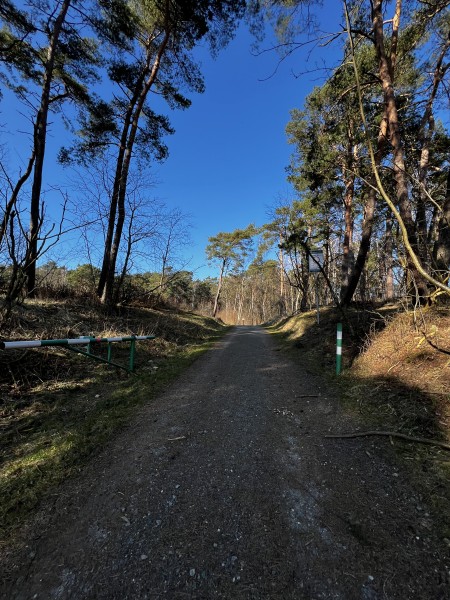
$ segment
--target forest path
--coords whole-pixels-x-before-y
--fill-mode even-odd
[[[395,467],[395,456],[383,441],[365,438],[344,441],[324,439],[324,433],[353,427],[321,379],[308,373],[277,350],[274,339],[259,327],[239,327],[231,331],[210,351],[203,356],[158,399],[145,407],[131,425],[77,478],[62,486],[53,505],[42,511],[25,552],[6,573],[2,598],[15,599],[77,599],[134,600],[164,598],[222,599],[371,600],[443,600],[450,597],[448,570],[443,543],[434,535],[435,525],[401,467]]]

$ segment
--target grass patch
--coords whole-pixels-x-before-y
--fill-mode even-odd
[[[140,406],[151,401],[189,365],[228,330],[212,320],[197,315],[150,311],[146,313],[140,309],[134,317],[145,330],[156,331],[157,339],[147,342],[138,343],[136,358],[137,373],[132,375],[61,350],[43,349],[12,354],[2,353],[0,360],[6,365],[0,378],[2,443],[0,453],[0,523],[4,536],[3,543],[13,541],[15,530],[20,527],[35,508],[59,483],[82,469],[83,465],[129,422]],[[89,314],[91,329],[97,332],[101,328],[117,335],[124,335],[137,330],[133,325],[114,330],[114,322],[95,322],[95,315]],[[115,344],[113,360],[127,364],[128,345]],[[28,332],[28,337],[42,338],[66,337],[55,331],[55,318],[50,336],[37,329]],[[53,306],[44,306],[44,313],[56,310]],[[86,323],[82,323],[79,335],[86,333]],[[39,316],[39,311],[33,308],[32,315]]]

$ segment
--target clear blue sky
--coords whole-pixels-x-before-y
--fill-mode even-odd
[[[293,194],[287,182],[285,169],[289,162],[291,151],[286,139],[285,128],[290,118],[289,111],[302,106],[305,96],[323,80],[324,72],[317,71],[295,78],[294,73],[312,71],[325,59],[329,67],[334,57],[329,49],[317,48],[307,62],[309,48],[298,51],[279,66],[279,56],[274,50],[255,56],[251,49],[254,39],[243,24],[234,39],[214,60],[204,47],[196,51],[201,63],[206,85],[205,94],[191,96],[192,105],[187,111],[174,111],[169,115],[176,133],[168,138],[169,157],[164,164],[154,166],[154,173],[159,183],[154,190],[155,196],[191,215],[193,244],[187,249],[188,268],[201,278],[215,273],[206,264],[205,249],[209,237],[218,233],[244,227],[252,222],[259,226],[267,221],[267,210],[281,198],[292,198]],[[30,131],[30,124],[17,112],[24,109],[6,92],[2,104],[3,140],[7,144],[11,164],[18,161],[23,165],[28,154],[29,143],[26,135],[18,135],[17,131]],[[54,212],[61,201],[61,195],[49,191],[51,185],[65,187],[68,174],[56,162],[56,155],[62,143],[69,144],[70,137],[54,117],[48,141],[44,179],[47,199]],[[327,2],[323,29],[339,30],[341,2]],[[78,261],[75,252],[61,253],[60,264],[66,260],[72,268]],[[269,48],[272,42],[268,38],[260,48]]]
[[[256,55],[251,49],[253,38],[243,25],[230,45],[214,60],[205,51],[200,52],[206,86],[205,94],[194,96],[192,106],[186,111],[173,113],[170,117],[177,133],[168,139],[170,156],[167,161],[156,169],[159,182],[156,192],[158,196],[192,214],[194,227],[191,270],[206,265],[204,250],[210,237],[221,231],[229,231],[247,226],[251,222],[260,225],[268,221],[267,210],[281,198],[293,198],[293,193],[286,180],[286,170],[292,149],[287,142],[285,128],[290,118],[290,109],[301,107],[305,97],[323,78],[323,72],[317,71],[295,78],[294,73],[316,69],[324,57],[324,49],[317,49],[307,61],[308,50],[304,49],[295,53],[287,60],[279,64],[279,55],[274,51]],[[333,29],[338,29],[340,3],[334,3],[336,8]],[[198,277],[206,276],[211,271],[206,266],[198,270]],[[262,48],[269,48],[271,43],[269,39],[262,44]]]

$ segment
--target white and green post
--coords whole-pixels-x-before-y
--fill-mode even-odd
[[[337,326],[337,334],[336,357],[336,373],[338,376],[341,372],[342,364],[342,323],[338,323]]]

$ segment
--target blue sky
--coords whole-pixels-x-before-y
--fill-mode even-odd
[[[191,96],[192,105],[187,111],[172,111],[169,118],[177,133],[168,137],[169,157],[163,164],[154,165],[154,175],[158,182],[153,191],[155,196],[191,215],[192,228],[192,243],[186,251],[187,268],[200,278],[216,274],[206,264],[205,249],[209,237],[218,233],[245,227],[251,222],[260,225],[268,221],[267,212],[280,198],[288,199],[294,196],[285,178],[291,152],[285,133],[291,109],[301,107],[306,95],[323,80],[323,73],[313,70],[322,60],[333,61],[329,49],[316,49],[308,59],[308,49],[300,50],[278,66],[279,56],[275,51],[265,52],[257,56],[252,51],[253,38],[243,24],[229,45],[213,60],[205,47],[198,49],[197,53],[205,80],[206,90],[204,94]],[[6,93],[2,102],[3,141],[7,144],[10,164],[24,164],[28,153],[29,143],[26,134],[18,135],[18,131],[31,130],[20,114],[22,109],[10,94]],[[61,201],[61,196],[50,191],[50,186],[66,187],[68,174],[56,162],[56,155],[62,143],[71,143],[56,117],[49,134],[44,178],[48,202],[55,212]],[[340,2],[332,2],[326,8],[326,20],[335,31],[339,24]],[[66,262],[73,268],[79,261],[75,252],[61,252],[58,262]],[[268,49],[273,42],[269,38],[261,44],[261,49]],[[315,71],[296,78],[293,72]]]
[[[223,231],[229,231],[246,226],[252,222],[259,226],[268,221],[267,212],[280,198],[289,199],[294,194],[286,180],[286,170],[292,149],[287,142],[285,128],[290,118],[290,110],[301,107],[305,97],[323,79],[323,73],[318,71],[295,78],[294,72],[313,70],[324,57],[324,51],[318,50],[307,60],[307,50],[300,51],[279,65],[279,55],[274,51],[256,55],[251,49],[253,38],[243,25],[230,45],[214,60],[205,52],[200,52],[206,85],[206,93],[192,97],[192,105],[187,111],[174,113],[170,116],[177,133],[169,139],[169,159],[155,169],[159,182],[155,191],[158,196],[188,212],[193,216],[193,259],[190,268],[197,269],[199,278],[209,274],[204,252],[209,237]],[[261,47],[269,48],[271,44],[268,39]]]

